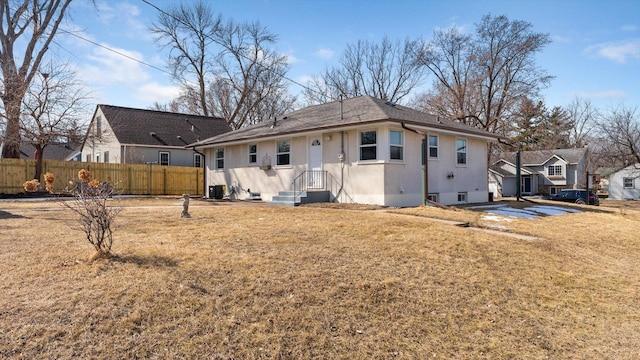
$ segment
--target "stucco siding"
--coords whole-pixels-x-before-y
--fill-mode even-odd
[[[291,138],[290,166],[276,166],[276,139],[257,143],[257,165],[248,164],[248,147],[251,142],[224,146],[224,169],[215,169],[215,147],[206,149],[207,163],[207,185],[225,184],[228,189],[232,186],[260,194],[263,200],[269,201],[280,192],[293,190],[292,180],[310,167],[310,142],[319,139],[322,146],[322,169],[328,173],[333,197],[341,193],[339,201],[390,206],[417,206],[423,203],[422,136],[397,126],[379,125],[356,130],[350,130],[310,134]],[[440,202],[447,204],[458,204],[458,193],[466,193],[466,202],[483,202],[488,200],[487,157],[487,141],[467,137],[467,165],[456,165],[456,139],[462,139],[453,135],[439,134],[438,158],[429,160],[429,193],[438,193]],[[368,130],[376,130],[376,159],[360,161],[360,132]],[[390,130],[402,132],[403,159],[391,159]],[[259,166],[265,157],[271,160],[271,168],[263,171]],[[249,193],[241,191],[237,194],[240,199],[248,197]],[[344,162],[340,162],[339,155],[344,152]],[[449,173],[453,173],[453,178],[446,178]]]

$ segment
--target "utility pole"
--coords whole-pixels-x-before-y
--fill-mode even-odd
[[[520,201],[521,195],[521,164],[520,166],[521,160],[521,147],[519,144],[516,154],[516,184],[517,188],[516,195],[517,201]]]

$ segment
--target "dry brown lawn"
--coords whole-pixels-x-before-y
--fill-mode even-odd
[[[425,208],[401,209],[392,214],[366,207],[329,208],[317,207],[290,208],[192,201],[191,219],[180,219],[181,203],[179,199],[113,200],[123,208],[114,237],[114,258],[89,261],[93,251],[81,232],[71,229],[73,214],[55,202],[0,202],[0,358],[81,358],[346,359],[431,358],[640,359],[640,215],[636,210],[599,207],[597,211],[509,222],[509,231],[538,235],[540,240],[526,241],[432,221],[425,217],[447,218],[484,226],[477,211]]]

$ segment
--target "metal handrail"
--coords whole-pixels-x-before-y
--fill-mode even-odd
[[[297,199],[303,192],[307,191],[311,188],[317,190],[322,190],[329,191],[330,195],[330,202],[334,202],[338,200],[337,195],[353,203],[353,199],[347,194],[344,188],[340,189],[338,181],[326,170],[306,170],[296,176],[292,181],[294,199]]]

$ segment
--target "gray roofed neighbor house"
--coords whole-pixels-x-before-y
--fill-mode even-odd
[[[193,144],[189,147],[203,146],[215,144],[289,134],[301,133],[306,131],[329,130],[341,127],[386,121],[404,122],[406,125],[425,126],[491,138],[499,138],[495,134],[442,118],[400,105],[392,104],[380,99],[369,96],[360,96],[342,100],[342,117],[340,109],[340,100],[324,104],[311,106],[291,112],[275,119],[269,119],[258,124],[240,129],[204,140]]]
[[[568,163],[573,164],[579,163],[581,158],[586,154],[587,148],[571,148],[569,149],[541,150],[533,151],[521,151],[521,166],[540,165],[544,164],[548,160],[555,155],[562,159]],[[511,152],[510,153],[506,153],[500,158],[507,159],[515,163],[516,152]]]
[[[98,105],[112,129],[118,141],[122,144],[181,147],[194,142],[231,131],[231,129],[223,118],[194,115],[114,106]]]

